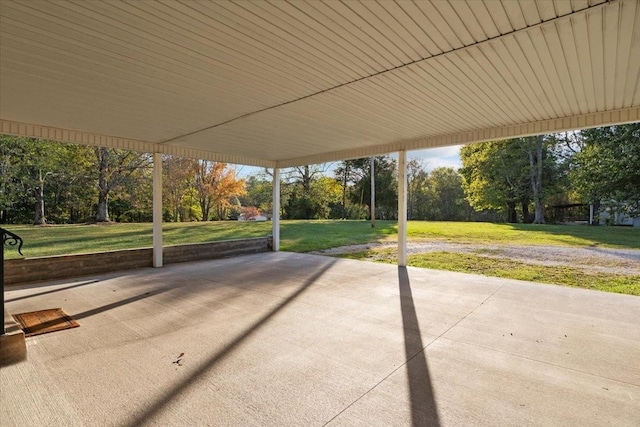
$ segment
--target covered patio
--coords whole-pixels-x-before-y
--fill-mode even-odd
[[[15,287],[6,292],[8,307],[13,313],[61,305],[82,324],[77,328],[28,338],[29,360],[0,370],[2,426],[35,425],[95,426],[120,425],[206,425],[351,426],[528,425],[635,426],[640,418],[640,316],[640,300],[636,297],[477,276],[291,253],[265,253],[222,260],[206,261],[65,281]]]
[[[154,266],[162,266],[162,154],[271,168],[274,174],[273,253],[144,269],[90,278],[13,287],[6,292],[7,310],[13,313],[62,306],[82,324],[78,328],[27,338],[29,359],[0,370],[0,425],[380,425],[636,425],[640,417],[640,299],[633,297],[406,267],[406,154],[410,150],[640,121],[640,5],[634,0],[399,2],[155,2],[0,0],[0,132],[7,134],[154,153]],[[281,168],[391,153],[399,152],[399,266],[278,252],[279,172]]]

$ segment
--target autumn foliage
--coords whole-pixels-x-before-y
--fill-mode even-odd
[[[171,219],[178,221],[198,220],[203,221],[228,219],[233,210],[240,210],[237,199],[246,193],[245,180],[236,178],[234,170],[225,163],[202,160],[195,160],[172,157],[168,157],[164,160],[165,166],[164,170],[165,180],[164,186],[166,198],[165,203],[165,210],[171,213]]]
[[[241,210],[241,216],[246,220],[251,220],[260,216],[261,214],[259,210],[255,207],[251,206],[247,207],[243,207]]]

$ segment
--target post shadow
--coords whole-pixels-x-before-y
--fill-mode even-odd
[[[75,320],[79,320],[88,317],[125,305],[148,298],[149,297],[163,293],[171,290],[171,288],[163,288],[151,291],[122,300],[121,300],[82,312],[70,314],[68,315]],[[52,320],[50,321],[39,323],[40,328],[45,329],[58,324],[60,320]]]
[[[150,422],[156,416],[173,400],[194,384],[196,379],[210,370],[217,364],[223,360],[233,352],[240,344],[266,324],[270,319],[295,300],[320,278],[331,266],[336,261],[331,261],[325,265],[304,281],[300,287],[283,301],[248,327],[226,346],[214,354],[197,368],[195,372],[185,378],[171,390],[167,391],[164,396],[160,398],[153,403],[140,414],[127,420],[123,425],[145,425]]]
[[[54,289],[53,290],[45,291],[39,293],[31,294],[6,300],[4,302],[12,302],[26,299],[30,298],[49,294],[58,292],[88,285],[100,282],[102,280],[91,280],[87,281],[73,285],[68,286]]]
[[[424,345],[420,333],[420,329],[409,280],[408,273],[406,267],[398,266],[400,300],[403,325],[407,376],[409,387],[412,421],[412,427],[423,426],[440,427],[440,422],[431,380]]]
[[[92,316],[115,308],[119,307],[157,295],[170,291],[174,288],[170,287],[165,287],[146,292],[142,294],[137,295],[105,305],[71,315],[76,320]]]

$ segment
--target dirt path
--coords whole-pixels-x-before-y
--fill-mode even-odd
[[[612,249],[596,247],[587,247],[583,248],[554,246],[536,246],[458,243],[431,241],[408,242],[408,254],[414,254],[440,251],[462,253],[470,253],[495,258],[507,258],[525,263],[552,266],[570,266],[586,270],[623,275],[640,275],[640,250],[626,249]],[[339,247],[313,253],[319,254],[330,255],[371,250],[397,249],[397,243],[374,243]]]

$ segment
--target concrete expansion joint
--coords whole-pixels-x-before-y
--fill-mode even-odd
[[[453,342],[460,342],[467,345],[492,351],[511,356],[549,366],[597,378],[604,379],[609,381],[634,387],[640,387],[640,385],[636,383],[626,381],[616,378],[595,374],[589,371],[576,369],[569,366],[564,365],[526,356],[522,354],[506,351],[495,347],[485,346],[476,343],[454,340],[449,338],[443,337],[446,340]]]
[[[425,349],[433,343],[441,338],[455,327],[474,313],[481,307],[499,291],[504,287],[499,285],[499,287],[483,300],[483,301],[470,311],[444,331],[428,344],[423,348]]]

